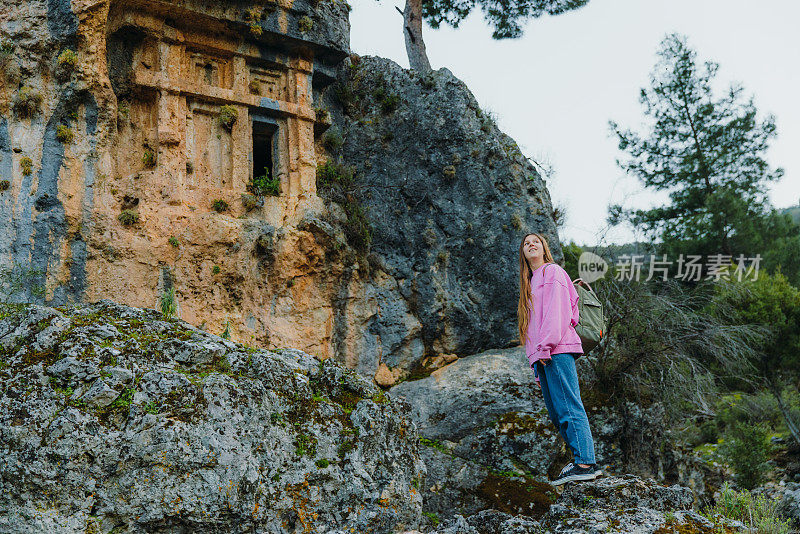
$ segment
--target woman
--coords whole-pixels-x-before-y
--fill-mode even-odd
[[[580,337],[575,330],[579,317],[577,303],[579,297],[566,271],[554,262],[545,238],[539,234],[532,233],[525,236],[519,250],[520,276],[520,296],[518,306],[518,325],[521,340],[525,340],[526,354],[545,402],[551,420],[572,451],[575,460],[565,466],[552,484],[559,485],[570,481],[593,480],[602,474],[595,464],[594,446],[587,415],[581,400],[575,362],[583,353]]]

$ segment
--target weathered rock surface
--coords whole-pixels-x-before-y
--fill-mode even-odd
[[[375,288],[374,296],[382,313],[370,323],[370,331],[378,335],[379,359],[403,379],[425,358],[441,354],[470,355],[492,347],[514,346],[519,241],[526,232],[535,230],[547,235],[555,258],[562,259],[549,194],[541,177],[510,137],[499,131],[490,116],[482,111],[467,86],[444,67],[423,78],[385,58],[352,56],[343,62],[340,84],[329,87],[325,99],[334,110],[334,123],[343,136],[343,146],[333,153],[354,168],[369,196],[362,201],[374,231],[372,248],[394,284]],[[360,362],[360,366],[377,370],[377,362]]]
[[[693,497],[689,488],[676,485],[668,486],[661,485],[650,479],[644,479],[631,475],[598,478],[594,481],[567,484],[556,502],[545,515],[538,519],[524,516],[513,516],[494,510],[486,510],[468,517],[458,515],[429,534],[571,534],[619,532],[633,534],[662,534],[684,532],[707,534],[718,532],[711,521],[692,510]],[[735,521],[719,519],[718,526],[724,527],[724,532],[746,532],[744,525]]]
[[[335,528],[365,532],[394,532],[418,526],[421,510],[421,495],[417,488],[424,473],[413,426],[404,415],[408,408],[360,376],[329,359],[322,362],[298,350],[254,350],[201,331],[182,321],[162,319],[158,313],[104,302],[61,309],[37,307],[0,311],[0,532],[178,532],[323,532]]]
[[[229,326],[234,338],[267,348],[293,346],[322,358],[331,356],[371,378],[387,387],[410,374],[424,360],[513,345],[517,244],[528,229],[547,233],[556,259],[562,258],[549,196],[540,177],[515,146],[480,109],[466,86],[444,68],[423,80],[385,60],[366,58],[341,81],[350,93],[363,94],[356,110],[344,116],[330,86],[349,47],[348,5],[341,1],[295,2],[168,0],[54,0],[46,2],[7,0],[0,15],[0,178],[9,182],[0,193],[0,271],[29,272],[31,279],[13,299],[55,304],[106,299],[151,308],[165,291],[175,288],[179,317],[218,333]],[[316,167],[331,155],[355,166],[372,197],[356,193],[355,201],[368,208],[366,220],[373,228],[372,251],[355,248],[344,231],[351,213],[339,205],[326,205],[317,189]],[[258,162],[279,179],[279,196],[245,197]],[[340,151],[328,149],[321,136],[330,121],[327,105],[345,141]],[[239,118],[229,126],[221,125],[222,105],[236,109]]]
[[[389,390],[393,395],[407,399],[411,407],[411,415],[424,439],[422,453],[428,471],[423,488],[425,511],[447,519],[455,514],[468,515],[490,508],[513,514],[542,515],[555,499],[555,492],[548,482],[547,472],[563,457],[563,442],[549,419],[543,400],[537,393],[533,375],[521,348],[488,351],[463,358],[434,372],[428,378],[403,382]]]

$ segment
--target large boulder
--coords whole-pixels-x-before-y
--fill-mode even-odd
[[[446,354],[469,355],[494,347],[507,348],[518,344],[516,326],[518,247],[525,233],[536,231],[547,235],[555,260],[563,259],[555,222],[556,216],[544,180],[513,140],[498,129],[490,112],[481,109],[468,87],[444,67],[424,77],[385,58],[352,56],[343,62],[338,84],[330,86],[322,97],[334,115],[334,129],[342,143],[327,143],[331,158],[354,168],[357,181],[347,213],[355,213],[362,207],[372,232],[373,263],[391,279],[391,284],[376,284],[372,296],[381,311],[370,321],[369,332],[375,336],[377,350],[363,355],[359,365],[375,374],[381,363],[388,367],[399,381],[413,373],[424,359]]]
[[[60,309],[32,306],[2,307],[0,315],[0,532],[259,532],[282,533],[340,528],[360,532],[394,532],[417,526],[421,513],[421,495],[417,488],[424,473],[414,428],[403,413],[409,408],[357,374],[328,359],[322,362],[298,350],[255,350],[202,331],[182,321],[162,319],[160,313],[103,302]]]
[[[543,400],[537,392],[533,374],[521,348],[492,350],[459,359],[422,379],[403,382],[389,390],[393,396],[405,398],[411,404],[411,416],[418,427],[424,446],[422,453],[427,469],[423,487],[425,512],[445,518],[458,514],[469,515],[485,509],[494,508],[507,513],[541,516],[555,499],[555,489],[549,485],[547,475],[563,456],[563,442],[550,420]]]

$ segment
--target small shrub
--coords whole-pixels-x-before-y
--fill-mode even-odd
[[[252,94],[256,95],[260,95],[261,93],[261,85],[259,81],[257,80],[251,80],[248,85],[249,92]]]
[[[325,149],[329,151],[334,151],[338,150],[344,145],[344,139],[337,127],[333,127],[323,134],[322,139],[322,144]]]
[[[430,522],[434,527],[438,526],[439,522],[440,522],[439,518],[437,514],[432,512],[423,512],[423,514]]]
[[[57,63],[57,73],[59,78],[62,79],[68,78],[76,69],[78,62],[78,54],[74,51],[70,49],[66,49],[58,56]]]
[[[56,133],[56,139],[64,144],[71,144],[74,139],[74,133],[72,129],[65,125],[58,125]]]
[[[327,125],[331,124],[332,120],[331,113],[327,108],[323,107],[314,107],[315,117],[316,122]]]
[[[145,147],[142,158],[142,162],[146,167],[150,168],[155,167],[156,163],[156,155],[154,151],[149,147]]]
[[[770,450],[767,430],[761,424],[748,424],[736,421],[726,432],[725,438],[719,449],[721,455],[735,472],[737,482],[742,488],[751,489],[763,482],[768,468],[767,462]]]
[[[17,94],[13,103],[13,110],[21,117],[26,118],[31,117],[36,114],[39,110],[43,100],[42,94],[27,86],[24,86]]]
[[[702,510],[701,514],[714,523],[715,527],[722,526],[719,517],[741,521],[751,530],[759,534],[788,534],[790,530],[790,521],[781,519],[777,511],[779,501],[772,499],[768,499],[763,495],[754,496],[747,490],[738,492],[731,488],[726,480],[720,489],[720,496],[715,504]]]
[[[26,157],[21,158],[20,163],[21,168],[24,176],[28,176],[32,174],[32,167],[33,163],[30,157],[24,156]]]
[[[179,247],[179,241],[175,236],[171,236],[168,240],[169,243],[172,247],[177,248]]]
[[[435,79],[433,73],[428,73],[420,77],[420,82],[423,88],[427,90],[430,90],[436,87]]]
[[[325,468],[329,466],[330,465],[330,461],[325,458],[320,458],[315,462],[318,468]]]
[[[258,21],[262,19],[262,11],[258,7],[254,6],[249,8],[245,12],[244,17],[245,21],[251,22]]]
[[[212,268],[212,274],[216,275],[220,273],[221,271],[221,269],[219,265],[214,265]]]
[[[305,33],[309,31],[313,28],[313,20],[308,16],[306,15],[301,17],[298,21],[298,28],[301,33]]]
[[[130,105],[128,101],[123,100],[118,102],[118,122],[122,122],[128,119],[130,115]]]
[[[192,162],[191,161],[187,161],[186,164],[186,170],[187,174],[193,174],[194,170],[194,166]]]
[[[131,226],[139,222],[139,213],[133,210],[127,209],[121,212],[118,217],[119,222],[124,226]]]
[[[519,214],[515,213],[511,215],[511,221],[512,227],[513,227],[517,230],[521,229],[522,225],[522,220]]]
[[[242,194],[241,196],[242,204],[246,211],[251,211],[263,205],[263,201],[258,197],[254,195],[250,194]]]
[[[0,180],[0,192],[6,191],[6,190],[10,189],[11,184],[9,180]]]
[[[379,87],[375,92],[375,97],[380,105],[381,111],[385,114],[389,114],[396,110],[400,102],[400,98],[397,94],[388,92],[384,87]]]
[[[443,173],[444,177],[450,180],[454,179],[456,175],[456,170],[454,165],[448,165],[443,168]]]
[[[177,305],[175,287],[173,286],[161,293],[160,300],[160,308],[164,318],[169,319],[175,316],[177,312]]]
[[[343,229],[349,244],[364,255],[368,254],[371,241],[371,228],[364,208],[357,199],[355,195],[360,186],[357,182],[355,173],[353,168],[329,161],[317,167],[317,191],[327,199],[341,204],[347,217]]]
[[[10,72],[10,66],[12,65],[13,57],[14,46],[12,42],[4,39],[0,41],[0,73],[8,75]]]
[[[249,29],[251,34],[256,37],[260,37],[263,33],[263,30],[261,26],[258,22],[251,22],[249,25]]]
[[[274,196],[279,196],[280,192],[280,182],[279,178],[269,178],[268,175],[262,175],[251,179],[248,183],[247,190],[254,195],[261,197],[269,195]]]
[[[223,199],[217,199],[213,201],[211,206],[213,210],[219,213],[223,213],[229,209],[229,205]]]
[[[226,325],[224,330],[221,334],[220,337],[226,340],[230,340],[231,338],[231,334],[229,322],[230,321],[226,320]],[[215,268],[219,269],[219,267],[215,265]]]
[[[237,121],[238,117],[238,112],[234,106],[228,105],[224,105],[220,107],[218,118],[218,124],[224,128],[229,131],[232,130],[233,124]]]

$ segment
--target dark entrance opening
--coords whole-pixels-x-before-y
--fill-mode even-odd
[[[253,121],[253,178],[255,179],[266,176],[267,181],[273,179],[273,139],[276,127],[268,123],[257,121]]]

